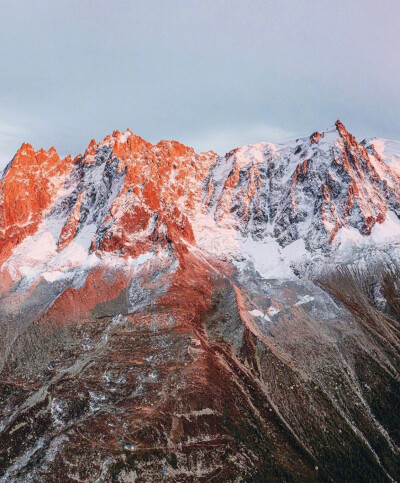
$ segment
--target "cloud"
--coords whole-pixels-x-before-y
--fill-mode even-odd
[[[212,150],[222,155],[234,148],[249,144],[253,144],[259,142],[270,142],[274,143],[281,142],[285,142],[298,136],[294,131],[289,131],[279,127],[265,124],[257,124],[250,126],[239,126],[231,128],[222,129],[206,132],[197,136],[195,135],[184,140],[185,143],[193,147],[198,152]]]

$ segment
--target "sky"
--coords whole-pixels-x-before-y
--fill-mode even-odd
[[[91,139],[101,140],[115,129],[122,131],[129,127],[134,133],[155,144],[161,139],[175,139],[200,151],[212,149],[222,154],[237,146],[260,141],[280,142],[325,129],[339,119],[359,138],[374,136],[400,140],[400,0],[394,0],[130,0],[0,0],[0,168],[9,161],[23,142],[30,142],[35,148],[55,146],[60,155],[82,153]]]

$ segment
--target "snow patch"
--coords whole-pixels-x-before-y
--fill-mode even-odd
[[[253,310],[248,312],[252,315],[256,317],[260,317],[263,318],[268,321],[271,322],[271,320],[268,316],[268,315],[256,309]]]
[[[128,264],[133,267],[136,266],[140,266],[144,264],[154,256],[154,252],[149,251],[143,254],[142,254],[135,258],[129,257],[127,259],[127,264]]]
[[[370,143],[375,149],[378,154],[387,165],[391,168],[400,176],[400,141],[396,141],[385,139],[379,138],[381,139],[373,139]]]
[[[127,142],[127,141],[131,135],[131,132],[129,131],[127,131],[123,133],[119,136],[119,141],[120,143],[124,143]]]
[[[272,305],[268,308],[267,312],[270,317],[272,317],[276,315],[282,310]]]
[[[314,297],[311,296],[307,294],[300,298],[300,300],[296,303],[293,305],[296,307],[302,305],[303,305],[314,300]]]
[[[240,247],[239,244],[237,231],[229,224],[229,220],[223,225],[218,226],[213,217],[209,215],[198,213],[192,223],[192,227],[197,246],[201,249],[216,256],[233,257],[238,253]]]
[[[334,242],[336,243],[339,249],[339,253],[347,252],[351,251],[354,247],[361,248],[397,243],[400,243],[400,220],[394,212],[388,210],[386,214],[386,219],[381,223],[376,223],[373,227],[369,236],[363,236],[357,229],[350,227],[344,227],[340,228]]]
[[[264,240],[260,241],[254,240],[250,237],[240,239],[240,244],[241,252],[245,255],[246,259],[252,261],[255,268],[264,279],[290,279],[294,277],[292,266],[297,262],[302,261],[311,254],[306,250],[303,238],[293,242],[283,249],[276,240],[268,235]]]

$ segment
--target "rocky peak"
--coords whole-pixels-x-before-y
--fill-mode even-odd
[[[399,214],[399,179],[380,159],[370,155],[362,144],[358,143],[341,122],[337,121],[334,126],[322,132],[315,132],[308,138],[303,138],[281,145],[261,143],[251,146],[246,146],[221,158],[212,170],[208,185],[208,194],[205,201],[209,213],[213,213],[217,221],[228,219],[233,213],[236,226],[245,236],[249,235],[261,239],[271,233],[283,247],[302,237],[310,248],[324,247],[333,242],[341,227],[354,228],[364,235],[368,235],[375,223],[382,223],[389,209]]]
[[[46,213],[56,199],[67,175],[71,171],[70,157],[62,161],[53,146],[47,152],[43,149],[36,151],[30,144],[24,143],[18,151],[3,173],[3,177],[0,181],[0,263],[7,258],[13,248],[19,244],[24,238],[36,232]]]

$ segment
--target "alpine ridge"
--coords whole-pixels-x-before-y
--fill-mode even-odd
[[[24,143],[0,177],[0,481],[182,482],[199,481],[397,481],[400,477],[400,355],[400,142],[378,139],[357,141],[338,120],[330,129],[281,144],[259,143],[238,148],[221,157],[212,151],[201,153],[175,141],[161,141],[155,146],[129,131],[115,131],[101,142],[91,141],[83,155],[61,159],[54,148],[36,151]]]

